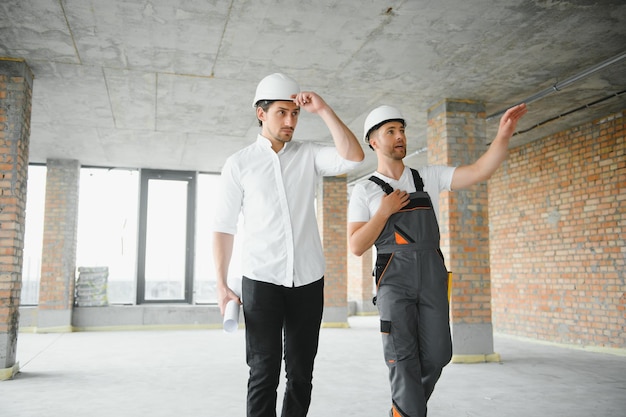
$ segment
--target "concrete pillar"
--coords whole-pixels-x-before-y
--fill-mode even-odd
[[[72,315],[74,299],[78,210],[78,199],[80,172],[80,163],[75,160],[47,160],[47,171],[42,258],[40,290],[37,318],[37,332],[67,332],[72,331]]]
[[[374,294],[374,280],[372,276],[373,264],[373,250],[369,248],[362,256],[358,257],[348,252],[348,300],[350,304],[350,308],[354,310],[349,313],[359,315],[375,315],[379,313],[372,301]]]
[[[27,64],[22,60],[13,60],[0,58],[0,380],[10,379],[18,372],[19,365],[16,361],[16,354],[19,318],[19,307],[21,291],[26,195],[29,152],[30,127],[33,75]]]
[[[348,327],[347,282],[347,262],[346,255],[348,250],[347,245],[347,177],[343,175],[334,177],[323,177],[318,187],[317,200],[317,212],[318,224],[322,241],[326,263],[325,278],[325,297],[323,321],[323,327]]]
[[[441,246],[449,270],[453,272],[451,300],[451,324],[453,343],[453,362],[473,362],[498,361],[500,356],[494,353],[491,313],[491,288],[489,254],[488,194],[487,183],[483,182],[463,191],[442,193],[440,200],[440,214]],[[445,100],[429,110],[427,135],[429,164],[463,165],[474,163],[487,149],[484,105],[480,103],[464,100]]]

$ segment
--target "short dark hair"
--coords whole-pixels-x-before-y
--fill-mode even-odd
[[[368,144],[371,149],[374,150],[372,146],[369,143],[369,137],[372,132],[377,130],[383,125],[390,122],[400,122],[404,128],[405,126],[406,128],[406,123],[404,119],[386,119],[388,120],[384,120],[370,128],[366,135],[367,141]]]
[[[262,108],[264,112],[268,112],[269,108],[276,100],[260,100],[255,103],[255,108],[260,107]],[[258,120],[259,127],[262,127],[262,122],[260,119],[256,119]]]

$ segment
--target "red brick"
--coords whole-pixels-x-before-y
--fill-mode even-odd
[[[494,327],[497,331],[562,343],[626,348],[626,338],[623,330],[626,325],[625,304],[626,285],[618,278],[623,275],[626,227],[624,203],[626,196],[625,171],[617,171],[616,167],[625,165],[625,113],[621,112],[615,117],[609,117],[568,130],[510,150],[506,172],[500,169],[489,182],[489,211],[498,215],[490,217],[491,268],[494,290],[492,294]],[[558,213],[560,217],[551,217],[551,213]]]

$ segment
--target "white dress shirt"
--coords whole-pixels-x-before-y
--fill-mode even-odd
[[[240,211],[243,215],[242,274],[251,279],[289,287],[308,285],[324,276],[325,264],[315,211],[314,201],[319,177],[340,175],[358,166],[360,162],[348,161],[339,156],[335,147],[325,146],[309,142],[290,141],[277,153],[273,151],[269,140],[259,134],[256,142],[230,156],[223,167],[213,226],[214,231],[236,235]]]
[[[373,182],[366,179],[353,187],[348,210],[348,222],[366,222],[370,220],[379,208],[384,192],[381,187]],[[450,191],[452,178],[456,167],[452,167],[440,165],[434,165],[418,168],[417,170],[424,184],[424,191],[428,193],[436,216],[439,222],[439,195],[441,191],[446,190]],[[375,172],[373,174],[389,184],[393,188],[405,191],[409,193],[416,191],[413,178],[410,167],[405,166],[404,170],[399,180],[394,179]]]

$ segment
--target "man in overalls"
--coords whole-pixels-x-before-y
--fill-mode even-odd
[[[348,218],[348,230],[350,250],[359,257],[375,244],[377,251],[375,274],[377,293],[375,301],[379,311],[384,354],[389,371],[392,399],[391,416],[412,417],[425,417],[427,412],[427,402],[444,367],[453,356],[449,324],[448,283],[447,272],[439,246],[438,197],[442,190],[460,190],[490,178],[507,156],[509,140],[515,130],[518,121],[527,111],[524,103],[508,110],[501,118],[497,135],[487,151],[473,164],[458,167],[428,166],[414,170],[404,165],[403,159],[406,155],[405,119],[397,108],[381,106],[369,112],[364,125],[364,141],[376,152],[378,164],[376,172],[367,180],[355,185],[350,200]]]

